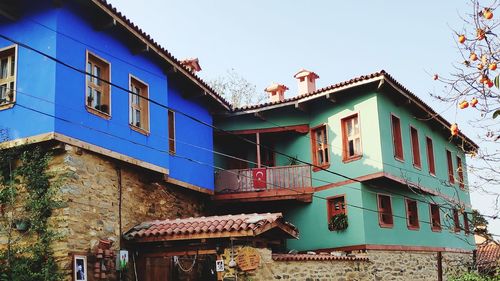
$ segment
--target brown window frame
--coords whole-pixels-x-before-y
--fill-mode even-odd
[[[168,133],[169,153],[171,154],[175,154],[176,152],[176,146],[175,119],[175,112],[171,110],[168,110]]]
[[[434,176],[436,175],[435,166],[434,151],[433,147],[433,143],[432,138],[431,138],[427,136],[426,139],[426,143],[427,157],[429,174]]]
[[[5,78],[4,76],[4,72],[0,69],[0,110],[8,109],[13,107],[16,101],[17,91],[16,89],[17,85],[17,74],[18,54],[18,50],[17,45],[11,45],[0,49],[0,68],[1,68],[3,60],[6,60]]]
[[[446,149],[447,168],[448,170],[448,179],[450,184],[454,184],[455,182],[454,171],[453,164],[453,160],[452,155],[450,150]]]
[[[407,225],[408,229],[413,230],[417,230],[420,228],[419,221],[418,208],[418,204],[416,200],[405,198],[406,215],[407,219]],[[412,216],[416,217],[413,222],[412,220]],[[413,211],[411,206],[415,207]]]
[[[415,127],[410,125],[410,137],[412,156],[413,166],[418,169],[421,170],[422,165],[420,151],[420,147],[418,131]]]
[[[86,75],[85,84],[85,106],[87,111],[100,117],[106,119],[111,119],[111,88],[109,83],[111,80],[111,64],[107,61],[91,52],[87,51],[86,54],[86,64],[85,66],[86,72],[99,77],[99,79],[89,75]],[[96,93],[100,93],[101,98],[98,101],[92,96]],[[101,75],[96,75],[96,66]],[[103,106],[107,106],[107,111],[103,110]],[[89,89],[92,94],[90,96]]]
[[[461,229],[459,217],[459,213],[457,209],[453,209],[452,211],[454,226],[454,232],[460,232]]]
[[[429,205],[430,222],[431,230],[435,232],[440,232],[442,229],[441,222],[441,218],[439,205],[431,203]],[[436,222],[437,220],[437,224]]]
[[[330,223],[331,218],[335,215],[343,213],[343,214],[347,214],[347,208],[346,197],[345,193],[340,195],[333,196],[327,198],[327,223]],[[341,204],[338,211],[334,209],[337,207],[334,203],[337,203],[336,202],[342,203]]]
[[[311,138],[311,142],[312,158],[314,166],[313,169],[314,172],[322,170],[320,168],[327,169],[330,165],[330,150],[329,148],[327,124],[323,124],[310,129]],[[326,143],[322,142],[318,142],[316,134],[317,132],[321,133],[320,137],[327,142]],[[321,152],[324,161],[320,164],[317,153]]]
[[[459,186],[461,189],[465,189],[464,177],[463,168],[462,158],[460,158],[457,154],[456,158],[457,164],[457,172],[459,184]]]
[[[149,85],[136,77],[132,75],[129,75],[129,89],[131,93],[129,93],[129,124],[132,129],[146,135],[149,135],[150,129],[149,102]],[[136,112],[139,112],[140,120],[136,120]]]
[[[342,148],[343,159],[343,163],[348,162],[360,159],[363,155],[362,143],[361,132],[361,126],[360,122],[359,113],[356,113],[341,119],[342,139],[342,143],[343,149]],[[353,135],[352,137],[347,135],[347,123],[353,119],[357,119],[358,133]],[[352,138],[353,142],[353,155],[349,155],[349,142]],[[356,139],[359,139],[359,151],[356,152],[354,142],[355,144]]]
[[[394,158],[397,160],[404,162],[404,152],[402,140],[401,122],[400,118],[393,114],[391,114],[391,127],[393,142],[393,146]]]
[[[385,228],[391,228],[394,226],[394,222],[392,206],[392,201],[391,196],[384,194],[377,194],[377,202],[379,217],[379,223],[380,227]],[[383,201],[384,199],[388,199],[388,201],[389,205],[388,210],[383,210],[385,209],[381,206],[383,205],[382,199]],[[389,222],[385,222],[384,216],[391,216],[388,218],[390,218]]]
[[[466,235],[469,234],[470,234],[470,228],[469,221],[468,217],[467,212],[464,211],[463,215],[464,225],[464,230]]]

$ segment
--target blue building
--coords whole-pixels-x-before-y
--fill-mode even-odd
[[[2,6],[2,22],[0,27],[1,89],[0,126],[8,130],[10,140],[39,142],[53,139],[68,143],[164,174],[169,182],[201,190],[213,190],[213,155],[210,150],[213,144],[211,111],[229,109],[229,105],[190,69],[183,64],[136,26],[104,1],[11,1]]]

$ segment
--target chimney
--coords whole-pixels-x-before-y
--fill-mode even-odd
[[[316,88],[315,80],[319,78],[319,77],[316,73],[309,71],[305,69],[302,69],[294,75],[294,78],[298,79],[298,95],[300,95],[315,92]]]
[[[276,83],[274,83],[272,84],[266,88],[265,87],[265,92],[269,93],[269,102],[274,103],[278,102],[282,102],[285,99],[284,96],[285,91],[289,88],[284,85]]]
[[[202,70],[200,65],[199,63],[199,59],[197,58],[187,58],[189,59],[185,59],[181,60],[181,64],[185,67],[190,71],[194,73]]]

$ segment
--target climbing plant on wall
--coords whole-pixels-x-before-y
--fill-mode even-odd
[[[47,170],[51,155],[37,146],[25,146],[0,150],[0,281],[53,281],[62,280],[62,276],[55,261],[54,254],[51,246],[58,236],[51,227],[51,217],[54,210],[59,204],[55,197],[55,192],[58,185],[56,177]]]

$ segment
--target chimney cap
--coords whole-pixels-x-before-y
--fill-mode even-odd
[[[294,76],[294,78],[298,79],[299,78],[311,76],[316,79],[320,77],[314,72],[307,70],[303,68],[302,67]]]
[[[264,89],[264,91],[269,92],[277,91],[280,90],[285,91],[289,89],[288,87],[282,84],[276,83],[274,82],[269,86]]]
[[[187,59],[183,59],[180,61],[183,66],[187,68],[191,71],[194,72],[198,72],[202,70],[202,69],[199,63],[199,59],[197,58],[185,58]]]

